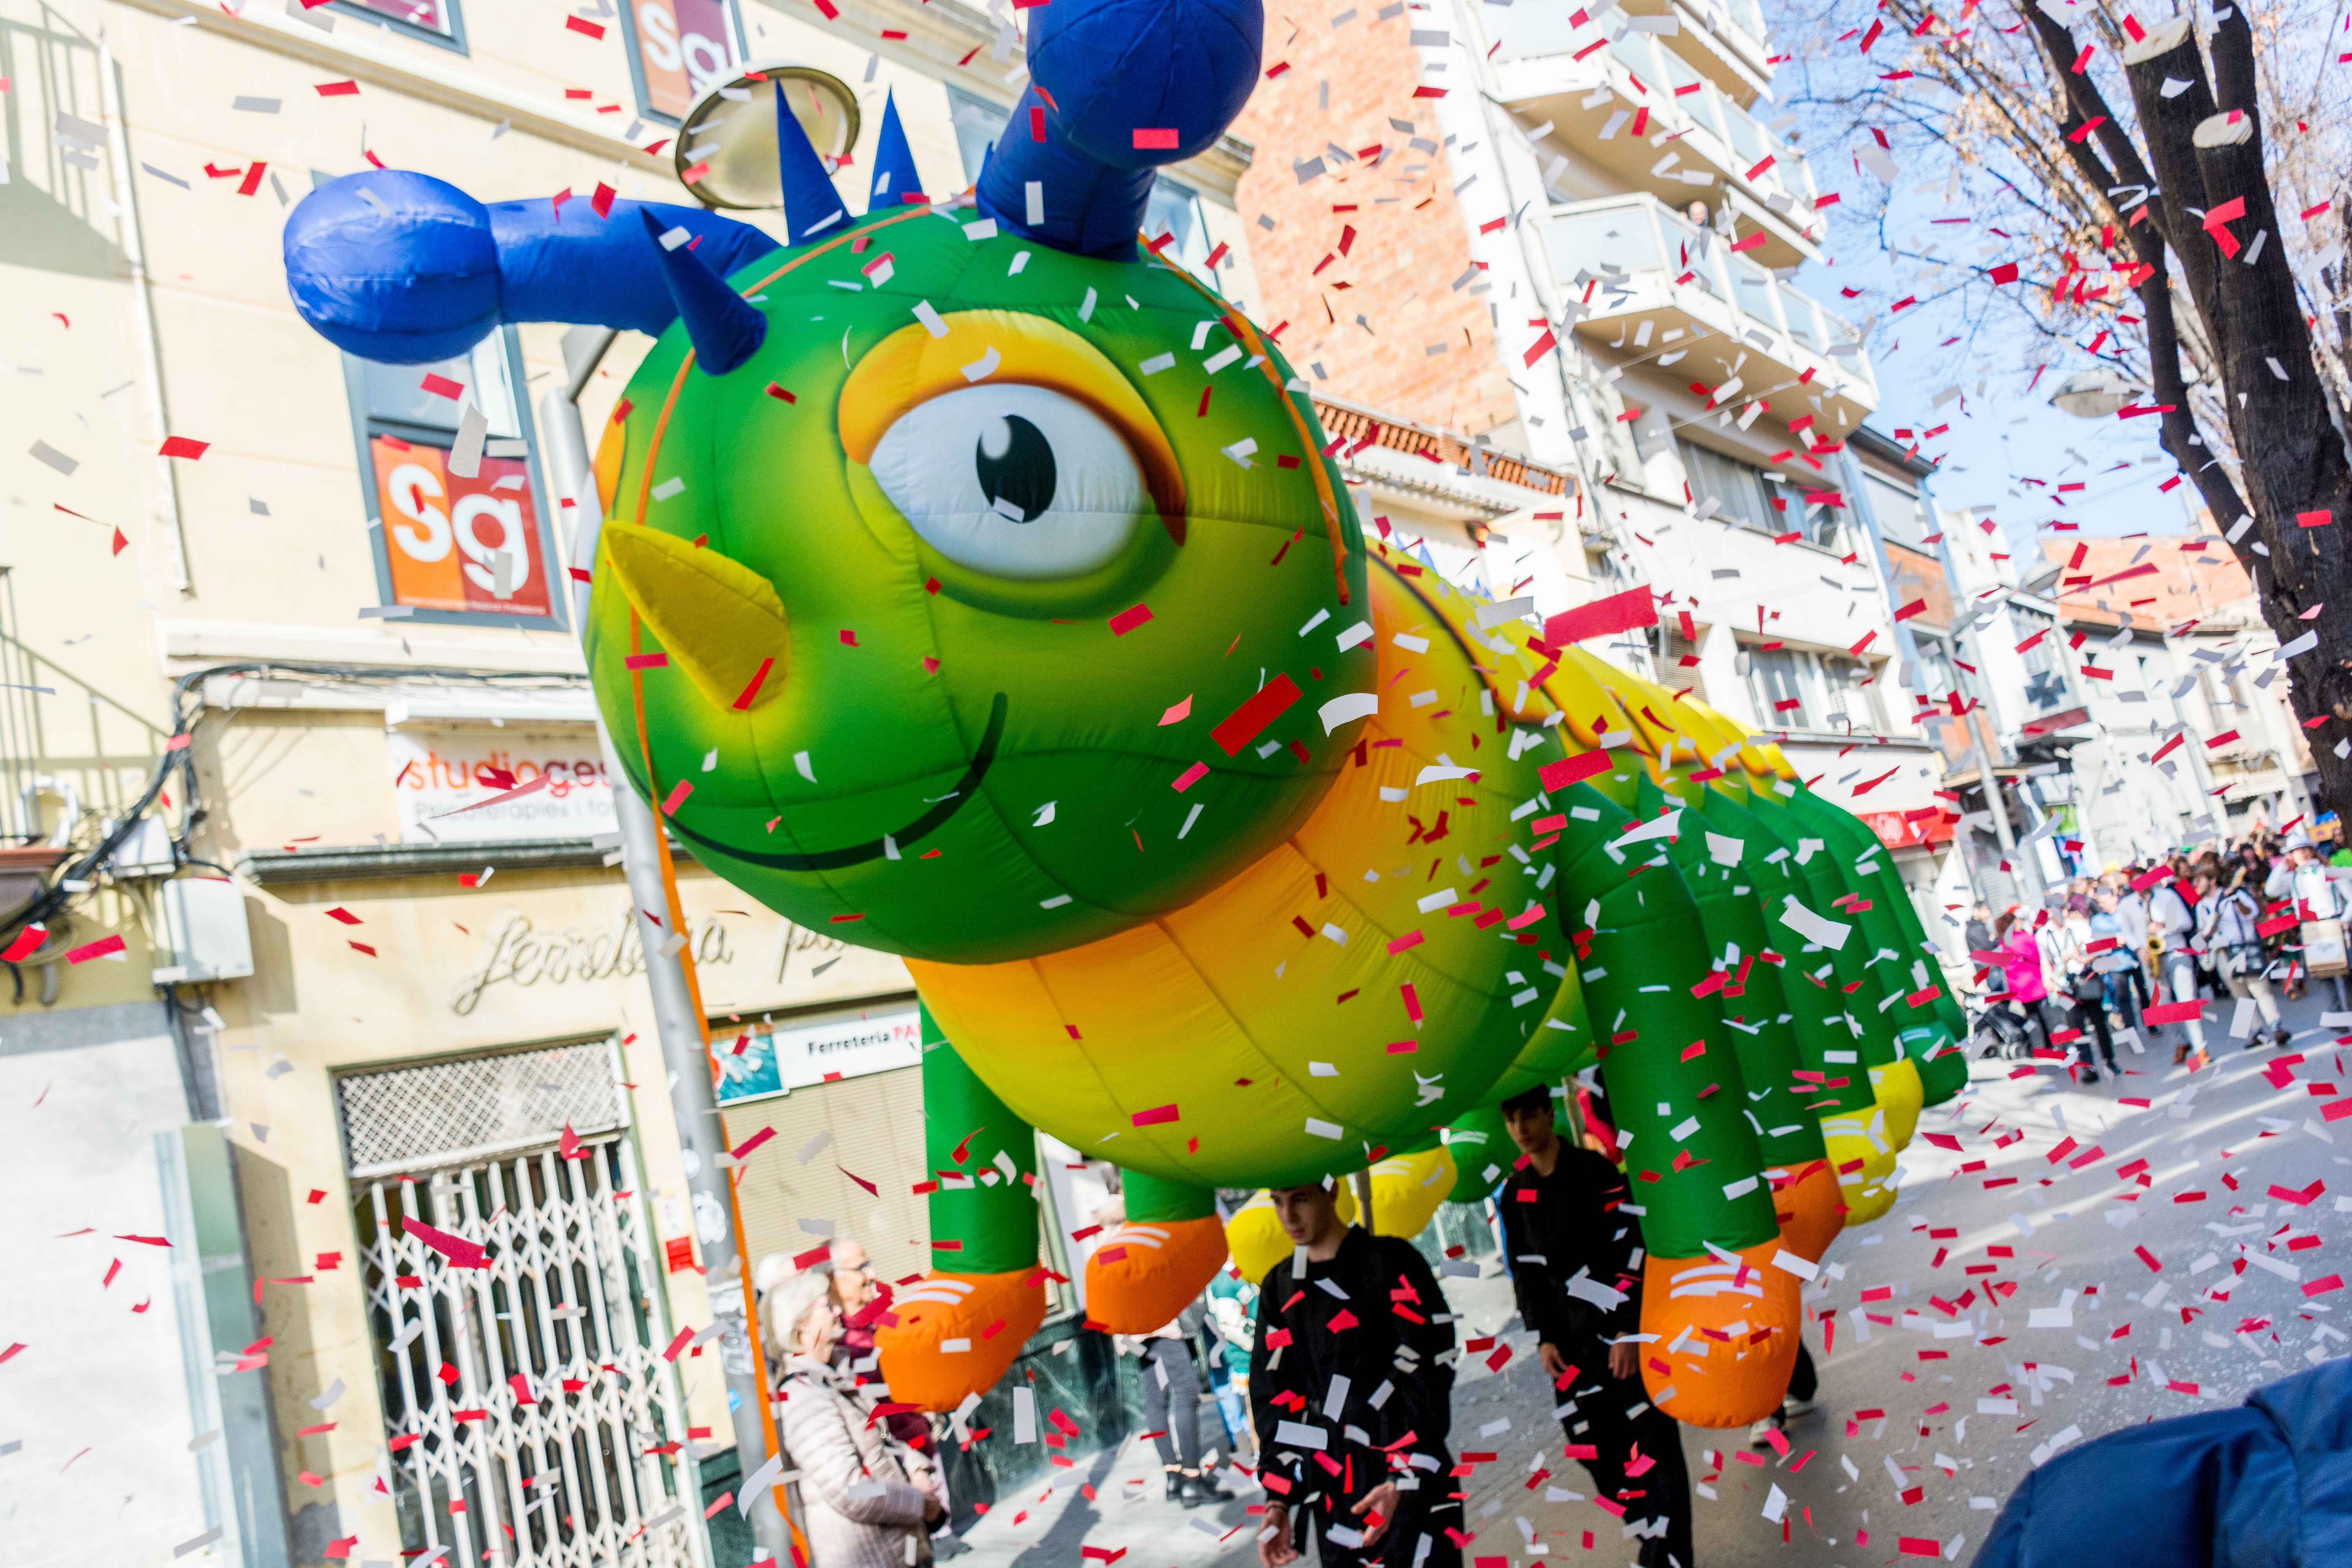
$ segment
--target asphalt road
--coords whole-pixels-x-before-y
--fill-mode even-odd
[[[2285,1049],[2248,1050],[2224,1037],[2231,1009],[2220,1005],[2214,1065],[2191,1075],[2158,1047],[2126,1058],[2123,1076],[2085,1087],[2050,1065],[1977,1062],[1967,1094],[1924,1115],[1890,1215],[1838,1239],[1808,1298],[1822,1385],[1814,1409],[1789,1423],[1787,1453],[1748,1447],[1746,1432],[1685,1428],[1701,1564],[1865,1564],[1969,1560],[2019,1479],[2052,1452],[2126,1426],[2240,1402],[2250,1390],[2352,1350],[2346,1238],[2352,1195],[2352,1118],[2328,1122],[2324,1110],[2352,1086],[2316,995],[2286,1007],[2296,1037]],[[1618,1521],[1585,1500],[1550,1500],[1591,1487],[1579,1468],[1561,1461],[1546,1385],[1501,1278],[1444,1282],[1467,1334],[1499,1330],[1517,1352],[1497,1374],[1472,1357],[1455,1388],[1454,1447],[1497,1452],[1469,1481],[1470,1558],[1626,1564],[1635,1553]],[[1188,1510],[1164,1501],[1150,1445],[1131,1442],[1026,1497],[1006,1500],[968,1532],[967,1568],[1076,1568],[1087,1546],[1136,1568],[1202,1568],[1255,1563],[1254,1489],[1218,1509]],[[1834,1341],[1824,1356],[1820,1316],[1834,1312]],[[1544,1487],[1525,1485],[1538,1464],[1556,1472]],[[1203,1408],[1204,1433],[1221,1433],[1213,1408]]]

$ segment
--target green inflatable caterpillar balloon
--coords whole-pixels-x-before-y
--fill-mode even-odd
[[[606,519],[590,565],[584,634],[592,680],[635,787],[705,864],[793,921],[908,958],[925,1002],[927,1164],[951,1176],[929,1199],[940,1269],[897,1296],[880,1345],[893,1396],[942,1409],[995,1381],[1042,1318],[1033,1128],[1120,1167],[1128,1216],[1088,1261],[1089,1315],[1129,1333],[1164,1324],[1230,1257],[1253,1274],[1286,1248],[1261,1204],[1220,1221],[1213,1194],[1370,1172],[1375,1225],[1410,1235],[1448,1197],[1483,1196],[1510,1163],[1496,1100],[1595,1066],[1612,1102],[1644,1236],[1644,1362],[1653,1398],[1680,1420],[1727,1426],[1777,1406],[1797,1344],[1799,1275],[1843,1224],[1874,1215],[1919,1105],[1964,1081],[1957,1012],[1927,976],[1918,921],[1877,841],[1731,721],[1505,617],[1408,551],[1366,538],[1309,399],[1275,344],[1196,279],[1133,243],[1151,165],[1201,151],[1236,113],[1258,64],[1255,5],[1061,0],[1031,13],[1036,135],[1001,145],[970,203],[843,212],[788,114],[778,125],[791,247],[692,210],[618,205],[603,219],[521,202],[487,209],[436,180],[373,172],[322,187],[289,225],[289,275],[306,318],[356,353],[428,360],[504,320],[594,320],[656,333],[593,463]]]

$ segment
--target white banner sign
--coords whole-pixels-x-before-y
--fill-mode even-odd
[[[520,734],[497,731],[401,729],[386,735],[404,842],[415,843],[587,838],[617,831],[612,797],[593,731],[583,726],[574,733]],[[464,810],[544,776],[551,779],[548,786],[500,805]]]
[[[719,1094],[723,1103],[806,1088],[822,1083],[918,1065],[922,1056],[919,1010],[911,1006],[737,1037],[732,1040],[714,1030],[713,1049],[723,1073]]]

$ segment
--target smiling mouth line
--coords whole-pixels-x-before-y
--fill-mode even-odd
[[[945,825],[973,795],[992,763],[1004,729],[1008,707],[1007,694],[999,691],[993,696],[989,718],[971,762],[950,792],[922,815],[893,834],[860,845],[806,853],[771,853],[739,849],[689,829],[674,817],[667,819],[672,829],[688,841],[745,863],[768,868],[790,871],[832,870],[857,865],[884,857],[887,845],[908,847]]]

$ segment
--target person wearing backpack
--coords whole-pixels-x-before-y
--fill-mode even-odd
[[[2173,1002],[2190,1002],[2200,996],[2196,956],[2192,949],[2198,927],[2196,890],[2177,879],[2160,883],[2152,891],[2149,902],[2150,944],[2159,963],[2159,994]],[[2208,1053],[2201,1023],[2193,1017],[2183,1021],[2172,1060],[2177,1065],[2187,1061],[2192,1048],[2201,1060]]]
[[[2257,875],[2244,863],[2231,868],[2226,889],[2217,880],[2218,868],[2200,866],[2196,881],[2200,894],[2197,913],[2199,935],[2213,957],[2214,966],[2233,997],[2254,1000],[2270,1040],[2263,1041],[2259,1031],[2248,1040],[2249,1050],[2263,1044],[2284,1045],[2290,1036],[2280,1019],[2277,1001],[2266,972],[2270,959],[2259,931],[2263,909],[2261,899],[2246,885]]]

